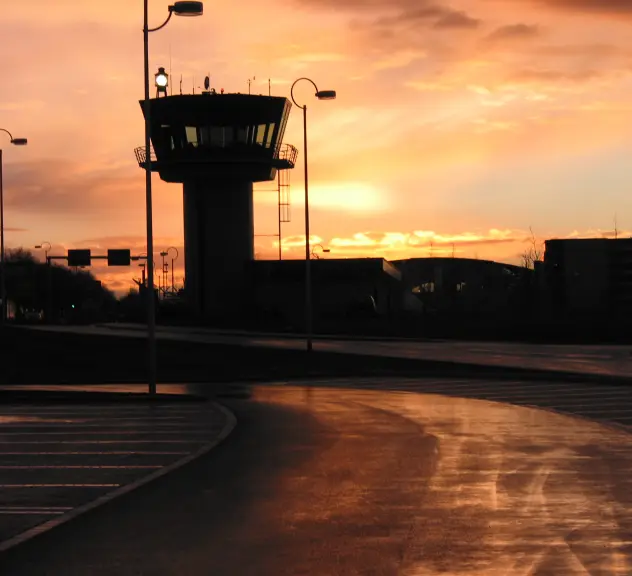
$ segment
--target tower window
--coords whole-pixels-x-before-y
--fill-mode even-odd
[[[271,123],[268,128],[267,136],[266,141],[266,145],[265,143],[266,148],[270,148],[272,144],[275,128],[275,123]]]
[[[265,141],[265,136],[267,125],[265,124],[259,124],[257,127],[256,140],[256,144],[263,146]]]
[[[186,139],[188,144],[192,145],[197,148],[198,143],[197,128],[194,126],[187,126],[185,129]]]

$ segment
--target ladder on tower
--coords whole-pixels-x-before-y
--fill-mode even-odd
[[[289,223],[291,220],[291,205],[290,182],[290,170],[278,170],[277,174],[278,188],[278,246],[279,260],[282,260],[282,223]]]

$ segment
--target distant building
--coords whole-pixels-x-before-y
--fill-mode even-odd
[[[515,298],[517,291],[531,271],[519,266],[484,260],[461,258],[442,258],[428,257],[393,261],[393,263],[402,273],[402,279],[405,289],[412,291],[423,303],[426,312],[441,314],[447,313],[462,316],[476,314],[488,315],[502,314]]]
[[[405,306],[406,300],[399,270],[383,258],[359,258],[355,259],[316,259],[311,262],[313,314],[314,326],[325,330],[347,325],[372,323],[384,325],[396,321]],[[301,328],[304,324],[305,314],[305,260],[285,260],[281,261],[261,260],[251,262],[252,303],[260,319],[268,324],[275,323],[281,327]]]
[[[632,319],[632,237],[623,239],[558,239],[546,241],[544,265],[550,309],[555,315],[577,319],[588,317],[620,321]]]

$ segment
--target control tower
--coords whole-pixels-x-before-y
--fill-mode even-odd
[[[185,266],[185,297],[193,313],[200,317],[237,316],[249,301],[248,278],[249,266],[254,257],[253,183],[274,180],[278,171],[294,168],[298,149],[282,142],[291,107],[290,101],[284,97],[237,94],[219,94],[207,91],[201,94],[164,96],[150,100],[152,154],[150,160],[152,171],[157,171],[163,181],[183,183]],[[145,169],[146,150],[142,147],[135,150],[139,165]]]

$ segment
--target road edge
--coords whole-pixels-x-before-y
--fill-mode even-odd
[[[226,439],[233,431],[237,423],[237,419],[233,412],[218,402],[213,402],[212,405],[223,413],[226,418],[226,423],[215,439],[196,451],[173,463],[136,480],[85,504],[73,509],[67,513],[29,529],[4,541],[0,542],[0,553],[3,553],[74,519],[154,481],[188,464],[211,451]]]

